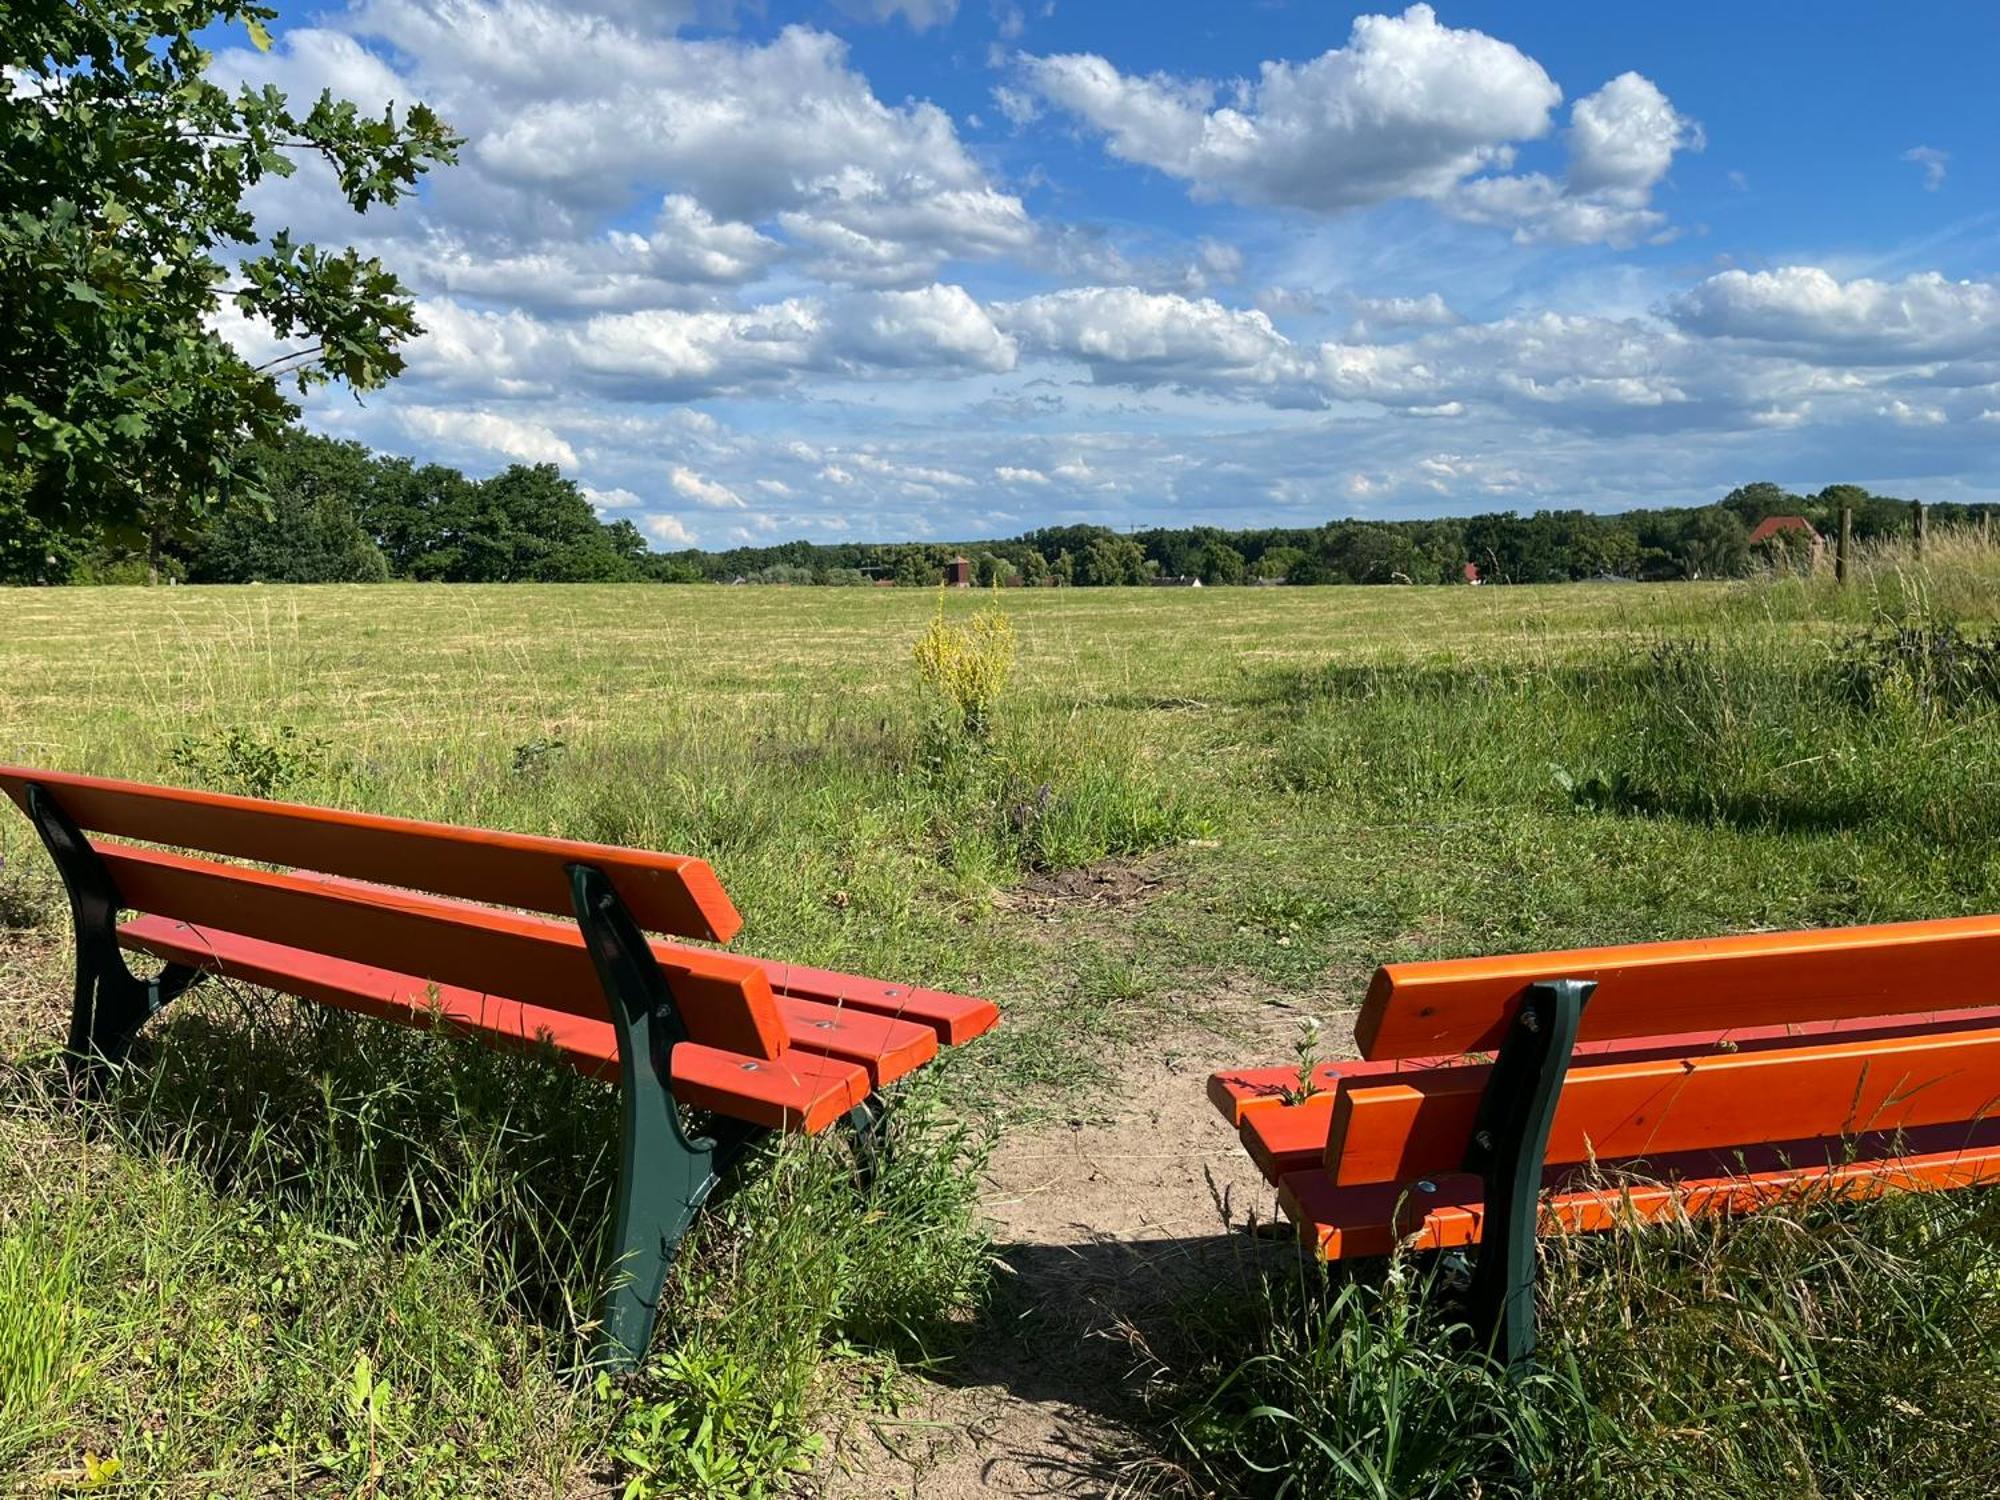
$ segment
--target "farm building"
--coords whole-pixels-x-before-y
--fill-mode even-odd
[[[1752,548],[1764,547],[1771,550],[1800,551],[1813,563],[1817,564],[1826,549],[1825,540],[1805,517],[1796,515],[1775,515],[1766,517],[1749,533],[1748,542]]]

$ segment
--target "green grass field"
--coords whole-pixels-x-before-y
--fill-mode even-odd
[[[894,1171],[862,1196],[831,1149],[790,1144],[706,1223],[647,1373],[615,1389],[576,1376],[616,1119],[609,1091],[518,1060],[219,987],[179,1003],[102,1106],[66,1102],[53,1080],[66,1009],[67,922],[28,823],[0,822],[0,1474],[27,1491],[123,1487],[150,1494],[788,1494],[818,1462],[817,1436],[842,1409],[895,1401],[989,1328],[990,1262],[976,1209],[980,1163],[998,1139],[1117,1108],[1125,1060],[1191,1030],[1226,1048],[1240,1013],[1205,996],[1276,996],[1336,1016],[1385,960],[2000,910],[2000,555],[1943,537],[1927,567],[1886,553],[1845,593],[1826,582],[1544,588],[1008,592],[1020,659],[985,746],[955,744],[916,682],[910,648],[937,607],[955,619],[992,601],[897,591],[525,586],[0,591],[0,759],[680,851],[709,858],[745,913],[747,951],[992,995],[1008,1015],[1000,1032],[929,1070],[902,1105]],[[1867,1209],[1802,1206],[1720,1234],[1710,1226],[1550,1247],[1547,1376],[1516,1392],[1447,1357],[1419,1267],[1234,1277],[1188,1299],[1154,1358],[1132,1483],[1193,1493],[1880,1496],[1991,1493],[2000,1481],[2000,1206],[1974,1193]],[[1018,896],[1082,868],[1145,869],[1145,901],[1029,914]]]

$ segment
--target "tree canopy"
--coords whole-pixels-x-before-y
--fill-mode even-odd
[[[345,201],[358,211],[401,199],[432,164],[451,161],[458,141],[422,103],[372,117],[327,92],[301,111],[273,87],[229,91],[205,76],[211,58],[196,38],[211,27],[237,25],[266,50],[271,8],[222,0],[33,0],[0,8],[0,458],[23,510],[61,533],[145,524],[154,531],[191,521],[227,502],[267,503],[261,460],[297,413],[287,394],[336,380],[364,392],[402,370],[399,346],[419,331],[408,296],[379,259],[297,242],[282,228],[267,233],[244,203],[250,188],[310,157],[325,164]],[[290,350],[253,367],[217,331],[224,312],[260,324]]]

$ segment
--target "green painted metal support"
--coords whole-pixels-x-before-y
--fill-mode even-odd
[[[605,994],[619,1049],[622,1121],[617,1208],[595,1365],[614,1371],[629,1371],[643,1359],[654,1327],[665,1278],[684,1235],[731,1161],[765,1131],[739,1122],[721,1122],[710,1136],[690,1136],[683,1126],[671,1086],[671,1050],[689,1037],[667,982],[644,937],[607,876],[593,866],[569,866],[574,909]]]
[[[176,963],[166,964],[154,980],[141,980],[130,971],[117,940],[117,918],[122,904],[110,874],[84,834],[44,787],[32,784],[27,790],[28,811],[64,883],[72,912],[76,954],[75,988],[66,1059],[73,1085],[85,1093],[101,1090],[107,1070],[123,1061],[144,1023],[204,976],[197,969]]]
[[[886,1164],[888,1143],[886,1103],[878,1096],[872,1096],[849,1111],[846,1120],[850,1130],[857,1182],[864,1191],[872,1187]]]
[[[1596,987],[1593,982],[1568,980],[1531,985],[1524,993],[1497,1053],[1463,1169],[1484,1178],[1484,1199],[1481,1247],[1468,1296],[1473,1329],[1488,1337],[1491,1357],[1516,1376],[1530,1369],[1536,1342],[1535,1297],[1539,1197],[1550,1128],[1573,1052],[1583,1008]]]

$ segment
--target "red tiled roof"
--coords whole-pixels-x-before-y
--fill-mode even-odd
[[[1768,516],[1754,528],[1748,539],[1751,545],[1762,543],[1783,532],[1800,532],[1817,541],[1818,534],[1809,521],[1801,516]]]

